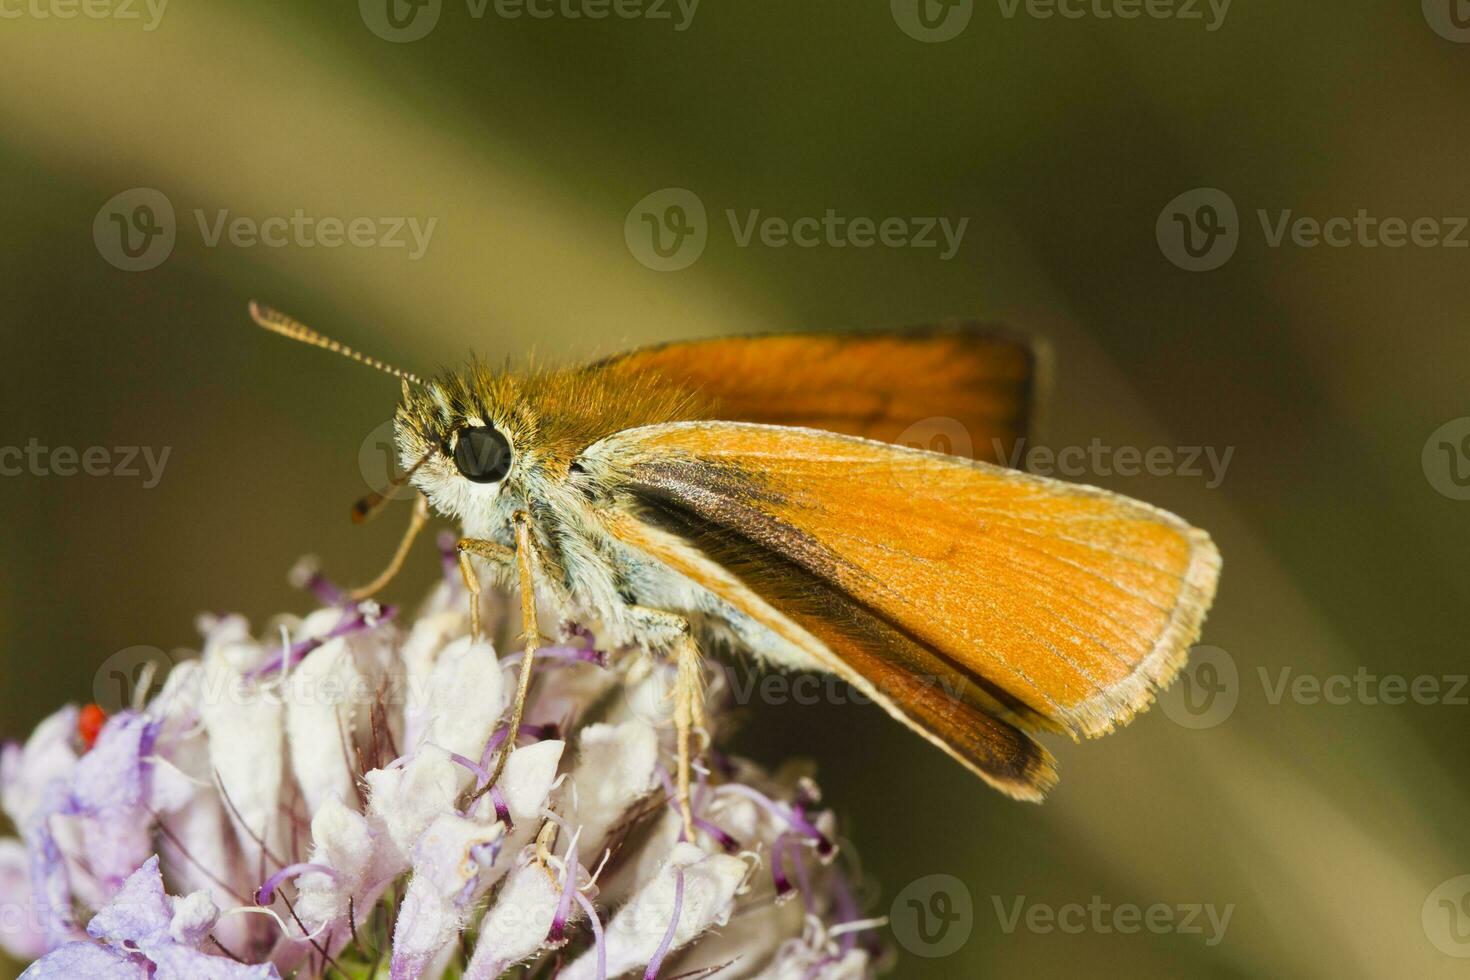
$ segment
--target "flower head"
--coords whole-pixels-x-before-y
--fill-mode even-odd
[[[372,602],[352,604],[315,570],[297,576],[322,607],[301,619],[284,618],[260,638],[236,615],[205,619],[202,653],[175,666],[153,697],[107,719],[94,709],[63,708],[0,755],[0,799],[20,838],[0,840],[0,903],[28,913],[0,927],[0,947],[33,963],[24,977],[168,978],[372,977],[489,980],[521,964],[553,964],[565,980],[617,977],[734,976],[814,979],[871,976],[875,964],[841,867],[833,814],[820,806],[814,784],[710,751],[694,795],[695,837],[686,839],[671,784],[675,737],[666,715],[667,667],[639,649],[601,650],[595,618],[583,610],[546,610],[567,622],[559,645],[538,651],[525,720],[514,733],[506,727],[522,655],[469,639],[468,598],[456,576],[447,575],[411,620]],[[710,736],[718,744],[721,687],[711,674]],[[492,761],[508,738],[517,745],[496,783],[489,784]],[[482,617],[495,627],[504,598],[486,594]]]

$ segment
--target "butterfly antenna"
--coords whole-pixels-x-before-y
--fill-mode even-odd
[[[394,477],[383,491],[374,491],[357,501],[352,507],[352,521],[358,524],[364,523],[376,515],[392,497],[395,492],[409,482],[418,470],[422,466],[435,454],[433,450],[421,458],[410,468]]]
[[[250,316],[258,326],[287,338],[305,343],[342,355],[411,383],[422,386],[424,382],[416,375],[364,354],[319,333],[287,315],[251,300],[249,307]]]

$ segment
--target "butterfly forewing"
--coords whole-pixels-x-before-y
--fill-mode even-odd
[[[992,324],[957,321],[934,326],[872,333],[761,335],[675,343],[622,354],[594,366],[596,370],[632,379],[656,376],[689,388],[711,401],[710,418],[820,429],[990,461],[1010,459],[1018,442],[1034,427],[1035,390],[1044,374],[1044,357],[1036,345]]]
[[[1045,719],[1076,734],[1097,735],[1129,720],[1180,668],[1213,594],[1220,561],[1207,535],[1161,510],[1093,488],[1078,487],[974,462],[814,430],[720,422],[656,425],[617,434],[588,452],[617,469],[636,506],[684,525],[689,536],[724,539],[728,553],[741,541],[750,560],[749,584],[776,608],[801,614],[804,598],[762,577],[760,556],[772,556],[827,588],[862,616],[847,616],[847,634],[866,636],[865,653],[848,665],[893,689],[892,674],[933,671],[916,649],[974,683],[980,697],[1010,708],[1021,724]],[[846,647],[838,615],[830,644],[840,657]],[[877,641],[882,630],[904,638],[906,643]]]

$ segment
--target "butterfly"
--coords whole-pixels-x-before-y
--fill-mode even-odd
[[[734,647],[776,667],[835,674],[998,790],[1014,798],[1039,801],[1056,780],[1055,762],[1036,734],[1103,735],[1142,711],[1183,666],[1215,593],[1221,561],[1209,535],[1164,510],[1109,492],[999,466],[1032,428],[1046,358],[1033,342],[992,325],[964,321],[897,331],[746,336],[665,344],[579,366],[509,370],[478,363],[426,380],[361,354],[255,303],[251,315],[263,328],[355,358],[403,379],[393,427],[405,481],[418,491],[411,526],[387,571],[359,594],[372,594],[395,574],[432,511],[460,523],[458,552],[466,583],[477,597],[481,571],[520,590],[526,649],[539,645],[536,592],[599,611],[612,643],[635,643],[675,663],[680,807],[691,840],[690,772],[703,719],[700,657],[711,647]],[[510,730],[518,728],[531,680],[530,657],[523,659]],[[355,513],[365,519],[386,499],[374,494]],[[508,739],[491,778],[497,776],[514,739]]]

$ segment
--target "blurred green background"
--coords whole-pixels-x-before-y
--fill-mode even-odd
[[[377,355],[421,372],[478,354],[579,360],[649,341],[757,330],[895,325],[963,314],[1003,319],[1051,340],[1056,362],[1046,444],[1234,448],[1225,478],[1087,473],[1081,479],[1153,501],[1212,531],[1226,564],[1203,642],[1225,651],[1176,703],[1097,743],[1059,745],[1062,785],[1041,808],[1005,801],[869,706],[752,705],[740,745],[759,758],[810,755],[875,884],[872,911],[884,913],[910,882],[941,872],[961,879],[973,913],[953,954],[895,941],[897,977],[1464,976],[1470,951],[1470,903],[1452,879],[1470,872],[1470,708],[1460,703],[1320,703],[1276,691],[1282,677],[1432,676],[1446,694],[1470,668],[1453,614],[1469,600],[1470,512],[1431,433],[1470,412],[1467,249],[1270,242],[1279,216],[1434,218],[1445,237],[1470,210],[1469,39],[1463,2],[1238,3],[1190,17],[1044,17],[1006,2],[925,8],[950,40],[926,41],[913,3],[702,3],[687,17],[512,18],[445,0],[431,31],[408,43],[383,39],[383,5],[172,1],[158,20],[53,16],[59,0],[25,0],[0,22],[1,445],[169,447],[162,479],[22,474],[0,478],[6,545],[0,572],[0,735],[20,737],[62,700],[91,700],[97,666],[123,648],[190,646],[196,612],[237,608],[257,619],[304,604],[284,574],[307,551],[345,581],[373,574],[396,540],[398,518],[354,530],[346,506],[366,489],[358,458],[397,397],[391,380],[249,329],[244,305],[256,296]],[[960,249],[740,246],[725,215],[823,216],[969,219]],[[436,219],[428,249],[210,243],[197,218],[292,216]],[[1014,907],[1085,905],[1234,907],[1224,935],[1004,927]],[[687,269],[654,271],[624,239],[630,209],[663,188],[688,188],[706,208],[707,247]],[[1238,209],[1234,255],[1209,272],[1180,269],[1166,204],[1200,187],[1220,188]],[[135,187],[160,192],[176,214],[173,250],[149,271],[119,269],[110,199]],[[437,573],[427,548],[391,593],[409,599]]]

